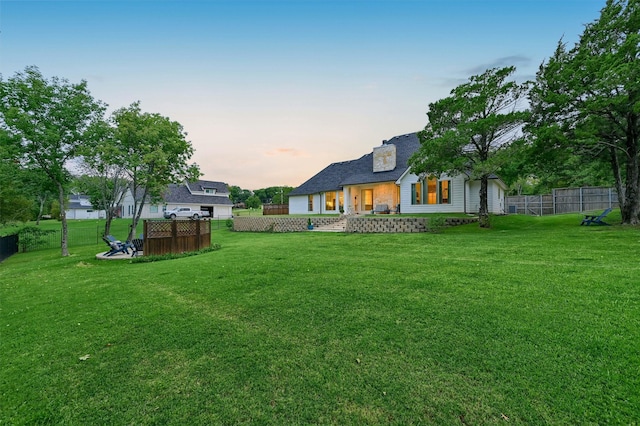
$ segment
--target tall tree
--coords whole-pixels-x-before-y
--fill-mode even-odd
[[[201,174],[197,165],[188,163],[194,151],[181,124],[155,113],[145,113],[141,111],[139,103],[137,102],[129,106],[115,111],[112,118],[115,126],[114,139],[115,154],[112,163],[125,167],[131,186],[135,211],[128,239],[133,239],[136,234],[136,229],[145,203],[150,200],[160,199],[169,183],[179,183],[185,180],[197,180]]]
[[[67,80],[56,77],[45,79],[37,67],[27,67],[24,72],[19,72],[5,81],[0,78],[0,127],[12,137],[19,141],[18,159],[26,166],[40,169],[45,173],[56,188],[60,205],[65,205],[66,189],[70,176],[66,168],[68,161],[76,157],[87,138],[86,133],[91,124],[103,117],[105,106],[91,96],[84,80],[74,85]],[[61,251],[63,256],[68,256],[67,237],[67,223],[64,209],[61,209],[61,220],[62,232]]]
[[[531,123],[527,128],[532,135],[533,146],[542,161],[551,153],[556,156],[580,158],[586,163],[595,160],[608,163],[618,192],[623,224],[640,224],[640,4],[640,0],[608,0],[598,20],[587,25],[578,43],[570,50],[560,41],[552,57],[540,67],[530,97],[533,116]]]
[[[92,139],[94,143],[86,146],[82,153],[82,168],[86,174],[76,179],[76,184],[82,192],[88,195],[93,206],[105,212],[105,217],[104,235],[109,235],[112,221],[118,215],[119,209],[130,185],[130,181],[126,178],[127,166],[120,161],[121,156],[114,138],[115,129],[106,122],[98,122],[92,129],[94,137]]]
[[[490,176],[499,171],[501,166],[509,161],[511,152],[507,148],[516,141],[521,139],[521,129],[528,115],[527,111],[520,110],[520,102],[526,94],[527,86],[506,80],[516,71],[514,67],[489,69],[480,75],[470,77],[469,81],[453,89],[450,96],[429,105],[428,117],[429,121],[425,128],[419,135],[421,146],[410,160],[412,171],[419,175],[435,175],[459,173],[469,173],[472,178],[479,179],[481,183],[480,190],[479,223],[480,227],[490,227],[490,220],[488,211],[488,184]]]

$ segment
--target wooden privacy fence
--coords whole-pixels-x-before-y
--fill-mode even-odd
[[[263,207],[263,215],[288,215],[289,213],[289,208],[288,204],[264,204]]]
[[[540,195],[532,195],[510,196],[505,197],[505,204],[507,207],[507,213],[513,214],[516,213],[521,214],[546,215],[601,210],[608,208],[614,208],[619,206],[617,193],[614,188],[602,187],[584,187],[580,188],[565,188],[553,189],[552,194]]]
[[[206,220],[144,220],[144,244],[143,249],[144,255],[161,255],[169,253],[179,253],[195,251],[210,247],[211,235],[211,230],[210,221]]]

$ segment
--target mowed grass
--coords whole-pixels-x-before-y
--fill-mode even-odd
[[[0,265],[0,424],[479,424],[634,424],[640,417],[640,229],[631,227],[580,227],[580,214],[540,218],[517,216],[495,218],[493,230],[481,230],[474,225],[452,228],[437,234],[234,233],[225,229],[215,230],[212,239],[223,247],[216,252],[168,261],[136,264],[93,259],[102,246],[71,248],[71,257],[61,258],[58,249],[15,255]]]

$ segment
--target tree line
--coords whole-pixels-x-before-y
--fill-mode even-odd
[[[577,43],[570,48],[561,38],[551,56],[541,64],[534,80],[520,83],[513,80],[515,67],[491,68],[453,89],[448,97],[429,104],[425,129],[419,133],[421,147],[409,161],[413,172],[424,177],[463,172],[480,181],[480,227],[490,227],[487,194],[488,181],[495,173],[518,192],[527,189],[545,192],[554,187],[589,185],[613,185],[617,188],[623,224],[640,224],[640,0],[607,0],[599,18],[586,26]],[[135,211],[129,238],[133,238],[145,202],[159,200],[167,184],[196,179],[201,175],[197,164],[189,163],[194,151],[181,124],[159,114],[143,112],[138,101],[105,116],[106,104],[91,97],[86,81],[75,84],[60,78],[45,79],[36,67],[28,67],[7,80],[0,78],[0,222],[28,218],[35,207],[41,215],[47,199],[55,195],[60,206],[62,226],[62,254],[67,255],[64,207],[72,177],[69,171],[71,165],[92,177],[95,199],[103,200],[96,207],[107,212],[106,234],[116,207],[129,187],[133,192]],[[265,203],[287,204],[291,187],[271,187],[253,191],[231,186],[231,199],[248,207],[257,207]]]
[[[480,227],[490,227],[487,193],[488,179],[495,174],[514,186],[536,185],[544,191],[554,187],[579,186],[585,184],[613,184],[617,189],[623,224],[639,224],[640,217],[640,0],[607,0],[599,18],[587,25],[575,46],[570,47],[561,39],[551,57],[539,66],[535,81],[519,83],[511,79],[516,67],[494,68],[472,77],[465,83],[452,90],[449,96],[428,105],[428,123],[420,134],[421,147],[410,160],[411,169],[417,174],[437,176],[444,173],[466,173],[472,178],[480,180]]]
[[[259,208],[264,204],[288,204],[288,194],[295,188],[288,186],[275,186],[254,190],[242,189],[238,186],[230,186],[230,197],[236,206],[242,206],[246,208]]]
[[[197,179],[200,175],[199,166],[189,161],[194,151],[183,128],[179,123],[157,113],[142,112],[139,101],[115,111],[106,117],[106,104],[92,97],[84,80],[79,83],[72,83],[59,77],[45,78],[36,66],[31,66],[7,79],[0,79],[0,177],[3,181],[0,187],[0,222],[29,218],[33,197],[38,198],[40,215],[47,197],[56,196],[59,207],[62,232],[61,250],[63,256],[68,256],[67,237],[67,223],[64,207],[72,179],[71,168],[82,170],[93,178],[94,188],[99,195],[97,208],[106,210],[105,234],[109,233],[110,224],[115,214],[114,208],[119,205],[128,190],[132,193],[135,210],[127,239],[133,239],[145,203],[161,197],[168,184]]]

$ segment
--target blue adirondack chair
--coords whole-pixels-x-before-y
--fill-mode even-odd
[[[103,241],[110,247],[110,251],[105,254],[107,256],[112,256],[118,253],[129,254],[129,249],[135,250],[135,247],[129,242],[121,242],[111,235],[107,235],[102,237]]]
[[[582,221],[580,226],[585,225],[587,226],[591,224],[601,225],[605,225],[609,226],[610,224],[606,223],[603,219],[613,210],[610,208],[605,209],[600,215],[585,215],[585,217]]]

